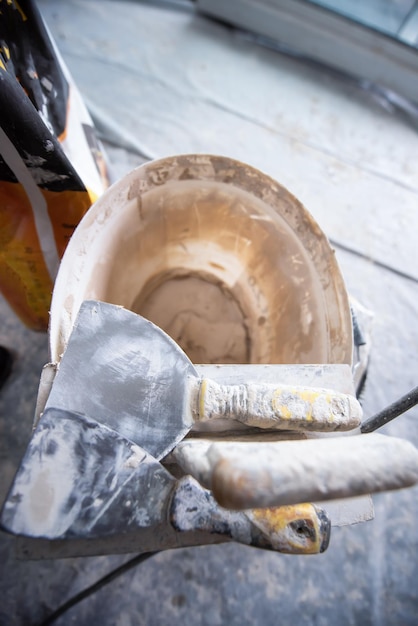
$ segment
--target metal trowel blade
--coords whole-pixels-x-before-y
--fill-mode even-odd
[[[191,361],[173,340],[159,328],[144,318],[119,306],[95,301],[85,301],[81,307],[67,347],[60,363],[46,406],[80,413],[109,427],[140,446],[157,459],[163,458],[189,431],[193,422],[191,412],[189,392],[193,383],[199,376]]]
[[[156,460],[135,444],[106,427],[81,415],[55,409],[48,409],[42,417],[31,439],[4,505],[1,515],[1,525],[3,529],[16,535],[54,540],[59,539],[93,539],[122,537],[132,532],[144,542],[153,537],[159,528],[167,526],[167,506],[176,481]]]

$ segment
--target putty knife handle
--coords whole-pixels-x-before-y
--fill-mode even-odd
[[[221,385],[205,377],[201,382],[199,398],[198,420],[209,420],[223,418],[238,420],[246,425],[267,429],[325,431],[346,431],[360,426],[362,412],[360,404],[353,396],[321,388],[258,383],[231,385]]]
[[[170,521],[177,532],[181,533],[198,531],[221,537],[244,544],[289,554],[317,554],[325,551],[329,544],[331,529],[331,522],[325,511],[312,504],[303,504],[292,506],[248,510],[244,512],[229,511],[220,507],[208,490],[202,488],[198,482],[190,476],[184,476],[178,482],[170,505]]]

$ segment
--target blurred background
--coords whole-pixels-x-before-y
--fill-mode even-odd
[[[106,150],[112,181],[149,159],[184,153],[213,153],[239,159],[274,177],[304,204],[333,244],[349,293],[374,313],[371,360],[361,402],[368,417],[417,385],[418,323],[418,254],[416,240],[418,229],[418,77],[417,73],[418,3],[408,0],[293,2],[236,0],[227,2],[96,0],[63,2],[40,0],[36,3],[85,101]],[[270,553],[233,544],[163,552],[114,580],[63,615],[56,624],[95,624],[124,626],[164,624],[194,624],[406,625],[418,624],[418,488],[374,496],[375,520],[334,530],[328,552],[317,556],[292,556]],[[121,556],[26,562],[15,559],[12,537],[1,534],[0,624],[41,624],[55,608],[130,557]],[[0,392],[0,502],[4,499],[30,437],[41,366],[48,362],[48,335],[27,330],[0,297],[0,341],[14,356],[12,372]],[[382,430],[418,444],[417,407]]]

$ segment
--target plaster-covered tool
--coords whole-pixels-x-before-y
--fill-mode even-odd
[[[47,409],[35,430],[3,508],[1,516],[1,528],[20,537],[20,556],[32,558],[54,558],[69,556],[130,552],[146,552],[186,546],[233,541],[266,549],[295,554],[310,554],[323,552],[328,545],[330,536],[330,521],[325,512],[311,504],[232,513],[219,507],[212,495],[189,475],[177,480],[156,460],[136,444],[96,421],[68,411]]]
[[[207,378],[201,378],[193,364],[177,344],[158,327],[138,315],[119,306],[95,301],[86,301],[82,305],[47,402],[47,407],[67,406],[105,424],[144,448],[157,459],[163,458],[189,431],[194,423],[202,420],[233,419],[248,425],[266,429],[316,431],[346,431],[359,426],[362,410],[354,396],[327,389],[265,383],[248,383],[233,385],[223,385]]]
[[[259,442],[217,442],[200,440],[197,445],[192,441],[181,442],[175,451],[175,457],[184,470],[193,475],[203,484],[210,489],[221,506],[237,510],[253,507],[278,506],[282,504],[295,504],[302,501],[322,501],[408,487],[418,482],[418,451],[410,442],[398,438],[375,434],[319,438],[295,441]]]

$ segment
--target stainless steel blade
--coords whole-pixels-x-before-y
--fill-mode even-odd
[[[80,413],[109,427],[139,445],[159,460],[180,441],[190,429],[192,424],[190,390],[194,381],[199,378],[196,370],[188,358],[172,339],[152,323],[124,308],[109,304],[93,301],[86,301],[82,305],[47,401],[46,408],[60,408]]]
[[[131,542],[133,550],[140,545],[155,545],[164,541],[164,537],[171,532],[167,520],[167,509],[176,481],[156,460],[135,444],[121,437],[111,429],[83,416],[50,408],[44,414],[33,435],[15,478],[1,514],[1,526],[13,534],[52,540],[107,539],[114,546]]]

